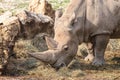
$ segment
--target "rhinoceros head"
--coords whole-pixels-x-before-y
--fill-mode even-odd
[[[72,60],[76,54],[77,52],[78,46],[79,42],[78,44],[78,39],[76,34],[75,32],[75,28],[73,28],[73,22],[75,21],[73,21],[75,17],[75,15],[70,16],[66,17],[62,16],[63,17],[57,16],[61,18],[56,18],[54,29],[55,33],[54,39],[47,37],[45,37],[47,45],[48,45],[49,50],[42,52],[30,53],[30,55],[44,62],[46,62],[50,64],[55,68],[58,69],[63,66],[67,66]],[[76,27],[75,24],[74,27]]]

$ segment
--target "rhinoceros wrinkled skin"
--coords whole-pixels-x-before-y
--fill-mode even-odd
[[[82,43],[83,42],[92,44],[92,46],[94,57],[92,64],[98,66],[102,65],[105,63],[104,54],[105,50],[110,38],[120,38],[120,0],[71,0],[68,6],[62,16],[57,17],[55,23],[54,29],[55,33],[54,39],[46,37],[46,41],[48,45],[49,49],[48,51],[32,53],[28,53],[32,56],[36,58],[42,60],[40,61],[46,62],[50,64],[54,67],[58,69],[63,66],[67,66],[72,60],[75,56],[78,48],[78,45]]]

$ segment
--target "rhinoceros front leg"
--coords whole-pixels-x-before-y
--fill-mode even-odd
[[[108,35],[98,35],[94,37],[94,41],[93,45],[94,43],[93,47],[93,51],[95,55],[94,59],[92,63],[92,65],[99,66],[103,65],[104,63],[105,65],[104,53],[107,45],[109,41],[110,36]]]

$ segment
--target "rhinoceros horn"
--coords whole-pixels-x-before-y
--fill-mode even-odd
[[[56,51],[51,50],[47,50],[47,51],[42,52],[28,53],[29,55],[37,59],[46,63],[53,64],[56,62],[58,55]]]
[[[54,50],[57,46],[57,42],[51,38],[47,36],[45,36],[46,43],[49,49],[49,50],[42,52],[29,53],[27,53],[33,57],[38,59],[44,62],[51,64],[53,64],[57,59],[59,57],[58,50]]]

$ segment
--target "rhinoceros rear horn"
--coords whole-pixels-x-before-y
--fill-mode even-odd
[[[57,47],[57,42],[53,39],[47,36],[45,36],[46,43],[49,49],[53,49]]]
[[[53,51],[48,51],[50,50],[42,52],[29,53],[28,54],[33,57],[41,61],[46,63],[53,64],[56,60],[57,59],[55,54],[53,53],[51,52]]]

